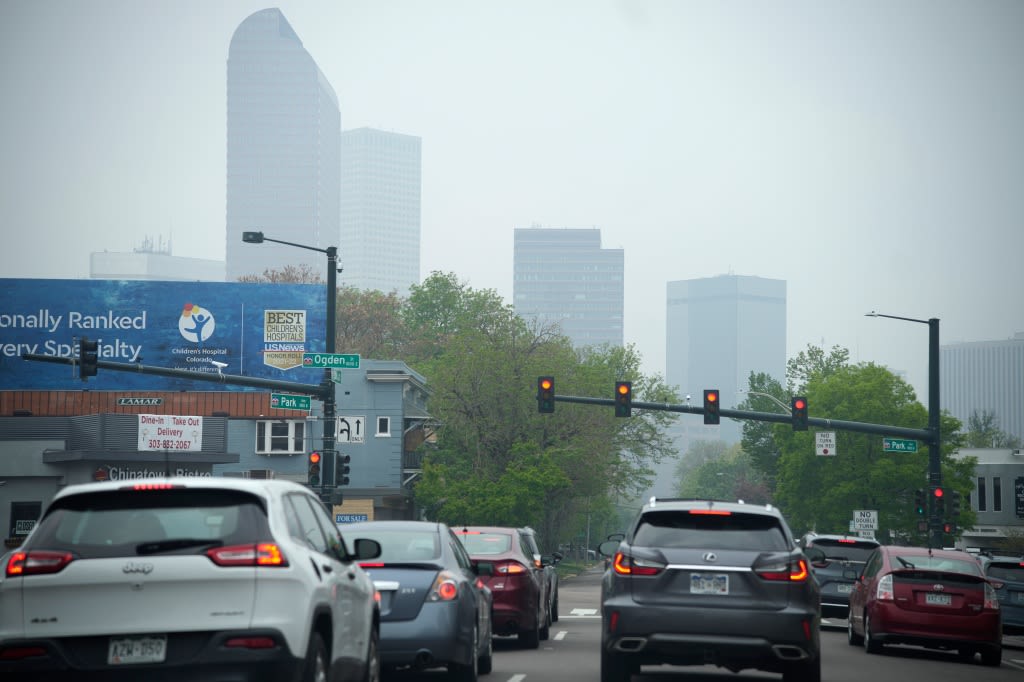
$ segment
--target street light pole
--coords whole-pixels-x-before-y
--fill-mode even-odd
[[[929,326],[929,343],[928,406],[929,418],[927,431],[930,435],[927,443],[929,450],[928,481],[929,485],[929,534],[932,546],[942,547],[942,530],[943,520],[938,517],[935,495],[930,493],[942,485],[941,457],[939,363],[939,318],[931,318],[927,320],[883,314],[872,311],[865,316],[895,319],[925,324]]]
[[[327,290],[325,348],[326,354],[334,354],[336,350],[337,260],[337,247],[333,246],[321,248],[265,237],[261,231],[245,231],[242,236],[243,242],[252,243],[273,242],[327,254]],[[333,502],[335,487],[335,469],[336,457],[335,442],[336,394],[330,368],[325,368],[321,386],[321,395],[324,404],[323,427],[323,452],[327,455],[323,458],[324,486]]]
[[[769,399],[782,408],[784,412],[789,413],[792,411],[792,406],[786,404],[773,395],[763,392],[744,390],[740,390],[741,393],[763,397]]]

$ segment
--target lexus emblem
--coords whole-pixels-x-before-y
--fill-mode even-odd
[[[149,563],[143,563],[129,562],[123,566],[122,571],[126,574],[140,573],[148,575],[154,568],[153,564]]]
[[[712,552],[705,552],[702,557],[704,561],[709,563],[716,562],[718,558],[716,554]]]

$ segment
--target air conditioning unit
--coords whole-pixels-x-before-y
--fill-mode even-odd
[[[274,470],[268,469],[252,469],[247,472],[247,477],[251,479],[259,479],[263,480],[276,478],[276,474]]]

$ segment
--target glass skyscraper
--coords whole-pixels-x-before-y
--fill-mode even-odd
[[[340,237],[340,110],[335,92],[279,9],[264,9],[249,16],[237,28],[231,40],[227,65],[227,130],[226,279],[231,282],[244,275],[260,275],[267,269],[282,270],[289,265],[307,265],[326,279],[326,256],[309,250],[269,242],[257,245],[242,243],[243,231],[263,231],[266,237],[319,248],[338,245]]]
[[[942,407],[962,422],[965,431],[968,427],[968,422],[973,412],[991,412],[997,417],[999,430],[1024,440],[1024,331],[1009,339],[998,341],[983,341],[962,343],[940,346],[940,400]]]

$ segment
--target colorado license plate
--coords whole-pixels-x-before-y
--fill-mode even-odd
[[[925,603],[931,605],[940,605],[947,606],[951,605],[951,596],[947,594],[935,593],[925,593]]]
[[[708,594],[725,595],[729,593],[728,578],[728,574],[707,574],[695,573],[691,575],[691,585],[690,592],[693,594]]]
[[[108,664],[115,665],[135,664],[161,662],[165,661],[167,635],[151,635],[138,637],[119,637],[110,639],[108,653]]]

